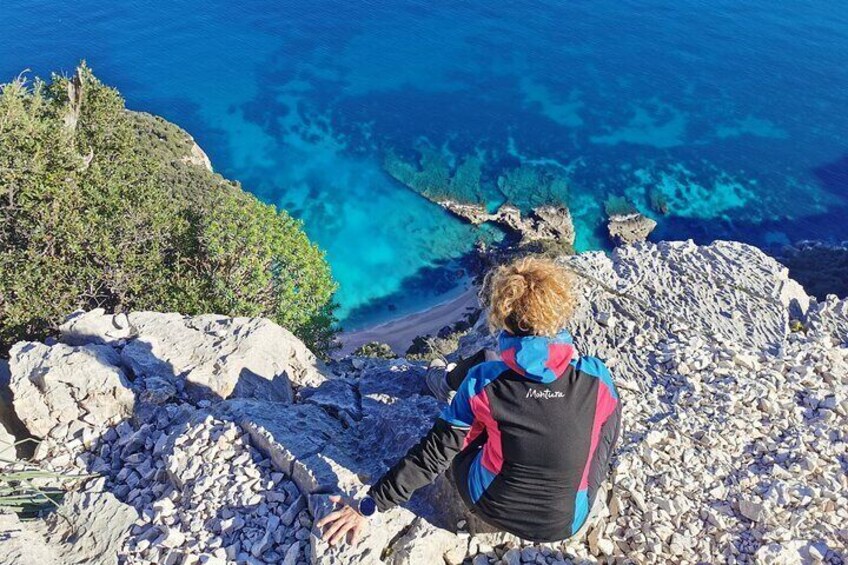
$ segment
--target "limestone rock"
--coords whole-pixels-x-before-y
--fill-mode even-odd
[[[0,553],[4,565],[43,565],[59,563],[59,559],[53,548],[47,544],[42,535],[28,524],[19,520],[16,514],[0,512]]]
[[[846,532],[845,431],[848,427],[848,300],[809,300],[782,266],[752,247],[726,241],[700,247],[690,242],[636,243],[613,252],[561,257],[562,264],[576,275],[581,302],[569,326],[580,354],[603,357],[619,385],[625,426],[615,458],[615,494],[609,506],[567,543],[538,544],[495,532],[466,510],[446,476],[418,491],[404,507],[381,513],[359,546],[328,547],[313,524],[330,510],[330,494],[358,497],[427,432],[443,405],[427,393],[423,364],[401,359],[348,359],[335,362],[313,379],[304,372],[294,395],[275,396],[266,383],[305,360],[290,361],[287,348],[302,350],[294,340],[277,352],[280,334],[260,320],[147,313],[128,314],[129,333],[114,333],[114,319],[98,313],[76,316],[63,337],[81,345],[18,344],[12,373],[33,374],[35,382],[60,375],[56,385],[22,395],[33,422],[50,433],[38,460],[57,469],[100,474],[105,478],[76,487],[67,502],[81,518],[63,530],[50,518],[49,547],[70,563],[86,562],[93,549],[131,564],[280,563],[524,563],[555,565],[624,559],[640,562],[843,563]],[[51,407],[46,418],[32,399],[56,394],[73,408],[98,401],[101,371],[117,382],[130,366],[136,400],[131,417],[113,426],[88,425],[89,411],[57,424]],[[195,395],[191,387],[227,390],[237,367],[248,367],[261,378],[256,389],[229,392],[257,397],[221,400],[221,394]],[[467,356],[493,344],[482,316],[450,357]],[[94,501],[105,494],[138,515],[133,518]],[[0,538],[0,556],[13,540]],[[129,530],[112,529],[125,522]]]
[[[370,524],[367,535],[355,546],[345,544],[332,547],[322,539],[321,532],[315,527],[310,533],[311,561],[312,565],[347,565],[353,563],[368,565],[380,565],[384,564],[383,555],[388,546],[390,541],[411,524],[415,519],[415,515],[403,508],[397,507],[387,512],[379,514],[379,522]],[[336,508],[326,495],[312,495],[309,500],[309,508],[316,522]]]
[[[496,224],[517,235],[522,243],[540,240],[557,240],[569,245],[573,244],[575,235],[572,218],[569,209],[565,206],[546,205],[535,208],[525,217],[518,208],[510,204],[504,204],[495,213],[489,213],[483,205],[463,203],[450,200],[441,200],[437,202],[447,210],[472,224],[477,225],[488,222]]]
[[[84,490],[73,491],[66,495],[62,505],[57,511],[49,515],[46,521],[46,535],[48,542],[61,556],[61,562],[68,565],[76,564],[111,565],[118,563],[117,556],[133,522],[138,518],[136,511],[130,506],[119,501],[112,493],[105,491],[98,491],[96,487],[90,487]]]
[[[10,349],[11,390],[13,394],[15,410],[30,432],[38,436],[45,436],[57,425],[80,421],[96,427],[131,415],[135,401],[128,379],[120,366],[120,358],[112,347],[102,345],[70,346],[62,344],[51,346],[33,342],[20,342]]]
[[[409,397],[413,395],[422,395],[429,394],[424,378],[425,366],[409,363],[404,360],[378,363],[373,363],[360,373],[358,381],[359,392],[362,397],[386,403],[391,403],[396,399]]]
[[[534,223],[535,230],[537,239],[549,239],[561,241],[570,245],[574,243],[575,237],[575,232],[572,217],[569,209],[564,206],[552,206],[551,205],[538,207],[532,210],[530,216]]]
[[[15,412],[10,385],[11,375],[8,361],[0,358],[0,458],[14,459],[18,456],[31,456],[33,445],[28,443],[19,444],[16,448],[10,446],[29,437],[29,434],[24,424]]]
[[[805,540],[789,540],[787,541],[775,542],[763,545],[757,550],[756,554],[757,562],[766,565],[794,565],[798,563],[808,563],[821,562],[821,557],[817,558],[816,554],[821,555],[822,552],[818,544]]]
[[[135,374],[147,378],[184,379],[187,391],[195,399],[215,399],[235,397],[255,397],[287,402],[292,398],[291,383],[299,385],[317,385],[325,380],[319,370],[320,364],[307,348],[288,331],[265,319],[229,318],[214,316],[202,316],[187,318],[177,314],[163,314],[144,312],[130,314],[129,318],[137,336],[122,350],[122,358]]]
[[[318,406],[307,404],[292,405],[246,400],[232,400],[223,403],[218,410],[222,417],[236,421],[247,430],[255,444],[267,454],[278,468],[288,475],[292,475],[294,463],[301,463],[320,451],[333,439],[343,434],[341,423],[330,416]]]
[[[291,401],[291,382],[297,386],[317,386],[326,380],[322,373],[323,365],[306,347],[289,332],[268,320],[260,318],[231,318],[211,315],[188,317],[173,313],[137,312],[129,314],[107,315],[100,308],[86,313],[76,313],[61,326],[62,340],[71,344],[110,344],[121,348],[122,362],[137,376],[144,378],[157,378],[174,381],[184,380],[189,394],[195,399],[242,397],[259,397],[279,401]]]
[[[441,206],[450,212],[474,225],[478,225],[491,220],[491,216],[484,206],[480,204],[464,203],[446,199],[438,202]]]
[[[813,330],[820,335],[825,335],[833,339],[837,343],[845,343],[848,339],[848,298],[839,299],[835,296],[831,295],[825,301],[818,303],[810,314],[810,319]]]
[[[417,518],[405,533],[391,545],[391,553],[386,561],[387,565],[403,565],[415,563],[444,563],[446,554],[462,554],[466,552],[468,547],[467,541],[451,532],[434,526],[421,518]]]
[[[653,231],[657,224],[654,220],[638,213],[633,213],[629,214],[616,214],[609,217],[608,224],[609,237],[617,244],[630,244],[646,240],[649,234]]]
[[[763,505],[746,499],[739,500],[739,510],[741,514],[750,520],[756,522],[761,520],[764,508]]]
[[[306,388],[300,391],[300,398],[306,402],[312,403],[339,414],[343,413],[353,419],[359,419],[361,415],[361,407],[355,388],[352,384],[341,379],[327,380],[317,388]]]
[[[699,246],[690,241],[635,244],[618,248],[609,256],[597,251],[564,258],[563,265],[577,275],[581,297],[580,311],[576,312],[570,327],[583,353],[597,355],[605,359],[620,358],[629,365],[634,357],[615,353],[616,342],[633,335],[635,325],[695,325],[691,330],[709,336],[720,336],[725,342],[756,351],[764,347],[775,353],[784,343],[788,332],[789,314],[780,290],[788,277],[785,268],[756,248],[739,243],[718,241],[708,246]],[[620,323],[608,330],[593,322],[592,311],[615,312]],[[640,331],[644,339],[652,332]]]
[[[336,492],[356,496],[364,495],[367,488],[358,472],[361,468],[354,459],[350,457],[343,451],[332,445],[328,445],[320,452],[294,462],[292,466],[292,479],[298,487],[301,492],[311,494]],[[371,477],[377,473],[371,473],[364,476]]]
[[[16,459],[16,451],[15,447],[16,439],[13,435],[6,430],[6,427],[0,424],[0,459]]]
[[[103,308],[97,308],[87,312],[79,311],[72,313],[59,328],[62,341],[67,344],[76,346],[93,344],[98,345],[116,345],[129,338],[134,334],[126,314],[107,315]]]
[[[188,164],[204,168],[210,172],[213,172],[211,161],[208,156],[198,144],[189,136],[190,140],[192,144],[189,155],[183,157],[182,161]]]

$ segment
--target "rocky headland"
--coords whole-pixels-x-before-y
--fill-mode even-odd
[[[8,564],[80,563],[247,564],[361,563],[544,564],[612,562],[657,563],[844,563],[848,532],[848,300],[811,298],[780,264],[753,247],[726,241],[700,247],[690,242],[637,243],[612,252],[561,256],[560,261],[576,275],[583,301],[571,324],[580,352],[606,358],[623,396],[624,430],[615,460],[613,499],[606,514],[580,539],[543,547],[497,535],[470,535],[461,529],[461,511],[443,481],[418,493],[409,505],[386,513],[357,546],[328,547],[313,524],[329,510],[329,494],[359,495],[427,431],[440,407],[423,384],[424,363],[352,356],[325,364],[285,329],[265,319],[136,312],[113,316],[97,310],[71,315],[54,341],[15,344],[1,383],[5,391],[0,441],[10,442],[26,433],[41,439],[32,459],[6,464],[7,472],[54,471],[70,479],[18,477],[38,488],[65,491],[61,504],[34,521],[21,521],[13,514],[0,514],[0,554]],[[453,358],[493,344],[481,319],[461,340]]]

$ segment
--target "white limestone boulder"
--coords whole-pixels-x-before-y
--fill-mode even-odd
[[[70,345],[84,345],[93,344],[106,345],[118,345],[133,335],[133,330],[126,314],[106,314],[104,308],[97,308],[90,311],[78,311],[71,314],[59,328],[62,341]]]
[[[325,541],[317,527],[313,527],[310,533],[310,564],[315,565],[346,565],[354,563],[364,565],[384,565],[386,555],[391,552],[390,543],[416,520],[414,513],[400,507],[396,507],[379,515],[379,520],[370,525],[362,540],[356,545],[342,544],[331,546]],[[329,499],[329,495],[323,494],[309,496],[309,509],[316,523],[327,514],[338,508]],[[440,563],[437,559],[426,563]]]
[[[562,258],[563,264],[573,272],[581,294],[580,306],[569,326],[586,353],[608,358],[614,356],[619,343],[635,335],[639,327],[651,326],[668,333],[674,325],[685,325],[705,335],[757,351],[764,349],[775,352],[782,347],[788,333],[790,302],[802,302],[797,287],[789,278],[787,269],[755,247],[735,242],[718,241],[708,246],[698,246],[691,241],[681,242],[640,243],[616,249],[611,255],[593,252]],[[612,327],[604,327],[596,322],[595,312],[614,313],[619,322]]]
[[[318,386],[326,380],[322,373],[323,365],[291,332],[264,318],[234,318],[212,315],[190,317],[175,313],[140,312],[113,315],[104,313],[101,308],[87,312],[76,312],[60,327],[61,341],[72,345],[107,344],[119,349],[123,363],[134,375],[143,379],[157,379],[153,384],[154,396],[167,398],[162,382],[169,382],[194,400],[256,397],[275,401],[290,402],[293,395],[292,386]]]
[[[15,411],[31,433],[44,438],[55,426],[79,421],[94,427],[118,421],[131,415],[134,404],[134,396],[126,375],[121,367],[120,357],[113,348],[103,345],[72,346],[61,344],[50,346],[35,342],[20,342],[10,349],[10,387],[13,397]]]

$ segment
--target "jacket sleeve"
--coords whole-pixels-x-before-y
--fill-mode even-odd
[[[375,501],[380,511],[385,511],[394,506],[407,502],[416,490],[430,483],[449,466],[454,457],[461,451],[466,437],[474,421],[474,416],[471,408],[469,391],[472,387],[463,384],[448,407],[443,411],[431,429],[421,441],[416,445],[380,479],[370,489],[369,494]],[[466,378],[473,379],[473,372]]]

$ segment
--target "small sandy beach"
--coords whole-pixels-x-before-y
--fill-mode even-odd
[[[479,307],[478,295],[479,287],[472,284],[466,291],[454,298],[425,310],[418,312],[375,326],[351,332],[342,332],[339,337],[342,347],[334,353],[337,358],[349,354],[362,345],[374,341],[388,344],[398,355],[403,355],[415,337],[428,334],[434,335],[443,327],[451,324],[461,319],[463,315],[472,309]]]

